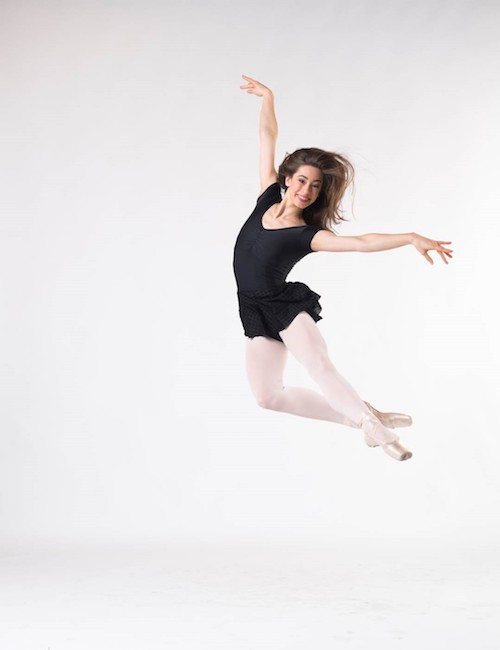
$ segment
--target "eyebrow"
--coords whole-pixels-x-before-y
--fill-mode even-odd
[[[307,175],[301,174],[298,176],[301,177],[308,179]],[[320,183],[323,181],[320,179],[318,179],[312,182],[316,182]]]

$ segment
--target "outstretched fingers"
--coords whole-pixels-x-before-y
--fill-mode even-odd
[[[249,89],[254,88],[254,80],[247,76],[242,74],[241,76],[246,80],[247,80],[247,83],[243,85],[240,85],[240,89],[248,90]]]
[[[416,247],[429,263],[434,264],[433,260],[429,254],[429,251],[435,250],[439,256],[440,256],[444,263],[448,264],[448,258],[452,258],[453,250],[446,246],[452,242],[450,241],[432,240],[421,236],[416,244]]]
[[[246,75],[241,74],[242,78],[248,82],[245,84],[240,86],[240,89],[246,90],[250,94],[254,94],[258,96],[262,96],[266,92],[270,92],[270,89],[260,82]]]
[[[451,244],[451,241],[438,241],[437,244],[436,250],[440,256],[443,261],[448,265],[448,256],[451,260],[453,256],[453,251],[445,246],[445,244]]]

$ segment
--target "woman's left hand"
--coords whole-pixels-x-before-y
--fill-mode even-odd
[[[433,264],[433,260],[428,253],[431,250],[435,250],[446,264],[448,264],[448,258],[452,258],[453,251],[444,245],[451,244],[451,241],[432,240],[415,233],[412,237],[412,241],[411,242],[415,247],[427,260],[431,264]]]

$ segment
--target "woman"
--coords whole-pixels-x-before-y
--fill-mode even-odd
[[[259,405],[265,408],[305,417],[340,423],[362,430],[367,444],[371,447],[379,446],[395,460],[406,460],[413,456],[391,429],[412,424],[410,416],[396,413],[381,413],[365,402],[339,373],[329,358],[326,344],[316,324],[321,318],[320,296],[302,282],[286,282],[286,277],[294,265],[307,254],[318,251],[383,251],[411,244],[432,264],[429,251],[434,250],[446,264],[453,252],[444,245],[452,242],[435,241],[414,233],[400,234],[368,234],[357,236],[337,236],[329,227],[341,221],[340,201],[353,176],[352,164],[342,155],[314,148],[300,149],[287,155],[277,171],[275,167],[275,148],[278,130],[274,109],[274,97],[271,90],[255,79],[242,75],[247,82],[239,88],[262,98],[260,121],[260,172],[261,192],[254,210],[241,229],[235,245],[233,266],[238,289],[239,312],[247,338],[246,349],[247,372],[252,391]],[[303,365],[320,388],[323,394],[304,388],[283,386],[283,374],[288,351]]]

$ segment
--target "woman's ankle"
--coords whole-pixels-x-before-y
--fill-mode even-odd
[[[369,411],[363,414],[360,427],[367,437],[380,444],[385,444],[399,440],[399,437],[392,431],[383,426],[379,419],[371,412]]]

